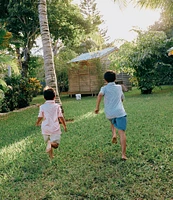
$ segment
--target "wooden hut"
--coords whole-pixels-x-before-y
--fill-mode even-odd
[[[127,91],[132,89],[132,83],[128,80],[130,79],[130,75],[126,73],[122,72],[116,75],[116,82],[120,84],[123,84],[127,90]]]
[[[103,72],[107,69],[109,68],[110,60],[109,62],[108,56],[115,51],[119,50],[118,49],[117,47],[111,47],[95,52],[86,53],[82,54],[75,58],[70,61],[70,63],[73,63],[73,67],[70,68],[68,72],[69,89],[68,92],[69,95],[80,94],[91,94],[93,95],[98,94],[100,87],[103,83]]]

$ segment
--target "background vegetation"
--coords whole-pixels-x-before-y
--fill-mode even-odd
[[[120,46],[118,51],[111,58],[111,66],[114,71],[125,72],[132,74],[132,80],[135,80],[135,84],[141,92],[146,94],[151,93],[155,86],[166,84],[172,84],[173,76],[172,68],[173,64],[173,56],[168,56],[167,50],[173,46],[173,27],[172,2],[162,0],[158,2],[154,0],[150,1],[134,1],[134,5],[144,7],[148,7],[153,9],[161,7],[162,11],[160,19],[145,32],[138,29],[134,29],[139,35],[134,41],[130,42],[123,41]],[[55,0],[51,1],[47,0],[48,19],[53,50],[56,73],[59,91],[68,91],[68,68],[71,67],[68,61],[80,54],[101,49],[118,44],[117,41],[109,41],[106,35],[107,29],[99,29],[104,22],[97,7],[96,0],[81,0],[80,6],[72,4],[72,1],[59,1]],[[4,79],[7,74],[7,66],[12,66],[13,72],[17,68],[22,77],[36,78],[45,86],[45,77],[43,65],[43,60],[42,56],[31,55],[32,50],[36,45],[36,41],[40,36],[38,14],[38,1],[33,0],[21,1],[11,0],[13,1],[3,1],[0,5],[1,14],[0,19],[0,78]],[[1,87],[1,94],[5,90]],[[123,3],[124,1],[118,1]]]
[[[124,104],[126,110],[128,114],[127,145],[127,155],[129,159],[125,162],[121,160],[121,153],[119,141],[117,145],[111,145],[111,134],[110,125],[103,112],[103,104],[101,104],[101,111],[99,115],[94,114],[96,99],[95,97],[82,97],[81,101],[65,96],[61,96],[65,113],[65,118],[72,121],[67,123],[68,133],[63,132],[61,143],[59,148],[55,153],[54,161],[50,161],[45,151],[45,146],[41,134],[40,127],[35,127],[35,123],[38,113],[38,107],[34,106],[23,110],[14,112],[0,116],[1,137],[0,144],[0,192],[2,200],[11,199],[18,199],[22,200],[31,199],[51,199],[55,200],[74,199],[107,199],[130,200],[138,199],[171,200],[173,196],[173,177],[172,170],[173,150],[172,146],[173,138],[172,130],[173,124],[173,113],[171,109],[173,106],[173,86],[167,86],[160,89],[154,89],[153,94],[147,95],[140,95],[140,90],[134,89],[129,92],[125,93],[126,98]],[[32,104],[43,103],[43,96],[34,97]]]

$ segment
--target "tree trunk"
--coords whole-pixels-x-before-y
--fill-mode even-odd
[[[22,77],[28,77],[28,63],[30,59],[30,55],[27,47],[26,46],[23,50],[23,54],[22,69],[21,71]]]
[[[47,11],[47,7],[46,0],[39,0],[38,10],[39,14],[40,30],[42,39],[43,47],[44,64],[45,76],[46,85],[51,87],[55,89],[56,93],[56,102],[62,105],[59,94],[58,89],[57,81],[54,64],[54,58],[52,49],[52,45],[51,41],[49,28],[48,24]]]

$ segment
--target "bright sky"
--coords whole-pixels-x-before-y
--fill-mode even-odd
[[[98,10],[103,17],[102,18],[105,22],[105,24],[101,27],[103,28],[107,28],[108,31],[106,35],[110,36],[111,40],[112,41],[116,39],[124,39],[130,41],[134,39],[137,35],[134,31],[130,31],[133,27],[137,27],[141,29],[142,30],[147,30],[148,26],[152,25],[155,21],[159,20],[160,15],[160,11],[158,10],[141,9],[136,7],[136,8],[131,4],[129,3],[127,7],[122,9],[120,9],[119,5],[112,0],[96,0]],[[75,3],[79,3],[81,1],[79,0],[74,0]]]

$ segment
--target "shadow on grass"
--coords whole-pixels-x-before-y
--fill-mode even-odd
[[[37,110],[32,108],[30,109],[16,113],[10,113],[6,115],[0,117],[1,136],[0,145],[1,148],[12,144],[26,138],[26,137],[36,133],[38,129],[39,128],[35,127],[36,115],[37,117],[35,110]]]

